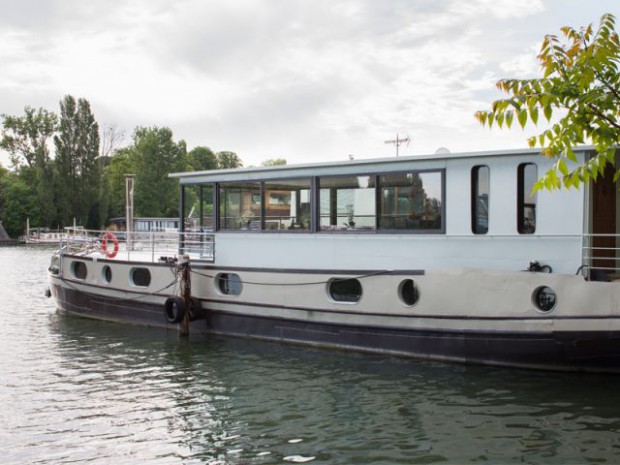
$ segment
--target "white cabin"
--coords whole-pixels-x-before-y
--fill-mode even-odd
[[[592,266],[591,233],[615,235],[617,219],[615,195],[608,176],[590,189],[531,192],[534,181],[552,167],[554,161],[540,155],[536,149],[452,154],[440,154],[291,166],[266,167],[174,174],[181,182],[184,216],[191,210],[200,217],[198,228],[215,231],[217,250],[214,262],[219,266],[242,266],[262,268],[327,269],[355,270],[374,269],[437,269],[470,268],[504,270],[525,270],[534,262],[560,273],[576,274],[584,264]],[[615,271],[615,259],[597,263],[599,268]],[[583,160],[592,148],[585,147],[577,151],[578,160]]]

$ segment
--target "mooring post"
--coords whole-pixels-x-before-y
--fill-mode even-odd
[[[184,302],[186,311],[179,325],[179,334],[182,336],[189,336],[190,307],[191,303],[191,289],[190,266],[189,256],[185,255],[181,255],[179,258],[179,265],[181,268],[181,281],[180,285],[181,291],[181,296]]]

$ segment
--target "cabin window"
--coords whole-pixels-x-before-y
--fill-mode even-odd
[[[518,179],[517,188],[518,192],[517,217],[517,229],[520,234],[533,234],[536,230],[536,214],[537,194],[533,191],[534,185],[537,180],[537,166],[533,163],[526,163],[518,165]]]
[[[404,279],[400,284],[398,290],[398,294],[401,301],[405,306],[412,307],[418,302],[420,297],[420,293],[417,284],[411,279]]]
[[[488,232],[489,212],[489,197],[490,171],[488,166],[475,166],[472,168],[471,179],[472,225],[472,232],[475,234],[485,234]]]
[[[132,285],[139,287],[148,287],[151,282],[151,276],[150,271],[146,268],[132,268],[130,272],[130,280]]]
[[[87,276],[87,268],[85,263],[80,261],[74,261],[71,266],[72,273],[73,275],[76,279],[85,280]]]
[[[103,280],[107,283],[110,283],[112,279],[112,272],[110,266],[107,266],[106,264],[102,270],[102,276]]]
[[[311,206],[310,199],[311,179],[295,179],[293,180],[282,180],[265,182],[263,187],[264,217],[264,228],[267,230],[278,230],[282,231],[297,230],[307,231],[311,229]],[[260,204],[260,196],[258,200]]]
[[[409,172],[396,173],[379,176],[380,196],[379,203],[380,207],[379,224],[379,229],[386,230],[401,230],[431,232],[441,232],[443,228],[443,172],[438,171],[428,172],[419,172],[413,171]]]
[[[353,176],[321,177],[319,181],[320,187],[319,197],[320,205],[320,230],[325,231],[375,230],[376,223],[375,177],[367,175],[355,175]]]
[[[222,273],[217,275],[215,281],[217,288],[222,294],[231,295],[240,295],[242,290],[242,282],[239,275],[234,273]]]
[[[219,185],[219,228],[222,230],[262,230],[261,219],[262,206],[260,201],[261,195],[261,186],[259,182],[238,182],[234,183],[224,183]]]
[[[352,303],[357,303],[360,299],[362,295],[362,287],[360,281],[354,278],[333,278],[328,283],[328,293],[330,298],[335,302]]]
[[[213,184],[206,184],[204,185],[189,185],[183,187],[183,205],[184,209],[183,216],[185,222],[184,227],[184,231],[189,232],[203,231],[207,230],[212,231],[214,227],[213,206]],[[161,227],[164,229],[174,227],[170,222],[162,222]]]
[[[200,219],[201,217],[200,225],[202,231],[212,231],[215,229],[214,222],[214,208],[213,201],[214,191],[213,193],[214,188],[212,184],[208,185],[202,185],[200,194],[201,202]]]

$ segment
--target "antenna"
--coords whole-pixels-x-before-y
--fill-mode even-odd
[[[396,147],[396,155],[398,158],[399,154],[399,146],[404,143],[408,146],[410,142],[410,139],[408,135],[403,138],[399,138],[399,136],[397,133],[396,138],[397,139],[389,140],[385,141],[386,144],[394,144]]]

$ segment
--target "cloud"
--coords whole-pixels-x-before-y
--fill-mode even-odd
[[[532,46],[523,53],[515,56],[499,64],[499,68],[508,75],[513,76],[518,76],[521,78],[532,78],[540,76],[540,64],[536,57],[537,57],[541,46]]]
[[[346,157],[350,154],[391,154],[393,149],[382,142],[398,133],[413,136],[411,151],[431,150],[440,145],[471,146],[485,139],[497,143],[496,134],[480,133],[472,114],[496,98],[494,83],[501,77],[531,76],[536,73],[535,50],[543,35],[557,30],[563,24],[583,25],[584,6],[575,0],[557,3],[538,0],[385,0],[209,0],[134,0],[128,3],[99,0],[23,0],[19,2],[0,0],[4,11],[0,18],[0,59],[4,65],[0,80],[0,98],[5,113],[21,113],[25,104],[57,110],[57,102],[66,94],[88,98],[96,115],[131,132],[134,126],[170,126],[177,137],[187,140],[189,147],[206,144],[215,150],[236,150],[247,163],[259,164],[262,156],[304,160]],[[588,5],[587,13],[595,19],[601,14]],[[613,4],[604,0],[599,9]],[[557,19],[560,10],[568,16]],[[512,135],[502,139],[512,144]]]

